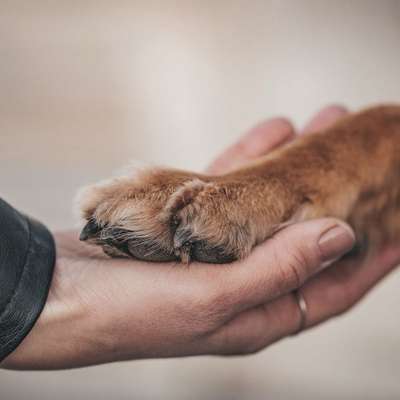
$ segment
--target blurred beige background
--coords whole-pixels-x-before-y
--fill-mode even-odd
[[[327,103],[338,102],[355,109],[368,104],[400,100],[400,0],[302,1],[223,0],[215,1],[66,1],[0,0],[0,195],[20,208],[38,217],[54,229],[74,226],[71,210],[72,197],[80,185],[106,177],[132,159],[200,170],[206,166],[210,159],[256,122],[277,114],[290,116],[300,127],[316,109]],[[207,358],[132,362],[71,371],[38,373],[0,371],[0,400],[31,399],[183,399],[312,399],[400,399],[400,289],[400,270],[384,281],[352,312],[298,337],[287,339],[254,356],[230,359]]]

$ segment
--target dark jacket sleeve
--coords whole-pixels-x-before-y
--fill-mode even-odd
[[[42,224],[18,212],[4,201],[0,199],[0,361],[13,351],[30,331],[43,309],[48,293],[55,261],[55,247],[52,235]]]

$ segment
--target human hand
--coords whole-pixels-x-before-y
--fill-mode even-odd
[[[107,259],[94,248],[88,247],[78,241],[76,231],[56,234],[58,256],[53,280],[45,309],[31,332],[22,343],[3,363],[3,367],[21,369],[66,368],[128,359],[206,354],[242,354],[255,351],[297,330],[300,318],[298,307],[291,293],[307,281],[313,291],[305,294],[310,313],[306,322],[310,325],[335,314],[345,308],[337,298],[328,298],[321,302],[320,298],[311,277],[319,272],[323,263],[324,246],[317,246],[321,235],[332,227],[343,228],[338,241],[325,242],[325,253],[329,252],[326,245],[331,246],[330,259],[342,254],[352,247],[352,234],[346,226],[334,219],[324,219],[294,225],[280,232],[272,239],[257,247],[246,260],[229,265],[191,264],[189,268],[171,263],[158,264],[118,259]],[[260,126],[213,164],[211,172],[221,172],[262,154],[294,136],[294,130],[286,120],[274,120]],[[322,281],[339,295],[341,284],[325,278]]]
[[[313,326],[336,314],[340,314],[348,310],[360,300],[374,286],[400,264],[400,243],[387,243],[377,254],[362,262],[350,258],[342,260],[309,281],[300,289],[308,307],[307,327]],[[343,107],[331,106],[320,111],[305,127],[301,134],[310,134],[323,130],[349,112]]]
[[[313,326],[331,317],[349,310],[355,304],[384,277],[400,264],[400,247],[399,243],[388,244],[377,254],[363,263],[356,260],[348,259],[342,260],[329,268],[311,278],[301,289],[302,296],[307,304],[307,319],[305,328]],[[213,162],[209,169],[211,173],[217,173],[226,172],[233,168],[239,167],[258,157],[262,156],[271,149],[267,146],[270,142],[278,146],[283,142],[294,140],[297,136],[291,123],[284,119],[275,119],[259,125],[242,138],[238,143],[232,146]],[[312,134],[327,128],[349,112],[342,106],[328,106],[319,111],[298,134]],[[266,306],[271,314],[276,313],[274,302]],[[276,302],[279,308],[285,300],[279,298]]]

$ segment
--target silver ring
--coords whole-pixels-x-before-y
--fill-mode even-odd
[[[298,306],[298,308],[300,312],[300,318],[299,325],[297,329],[292,335],[296,335],[303,331],[306,326],[307,320],[307,315],[308,309],[307,304],[304,297],[301,292],[300,289],[298,289],[292,292],[292,293]]]

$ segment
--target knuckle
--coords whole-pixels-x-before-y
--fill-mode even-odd
[[[263,348],[262,346],[256,345],[252,343],[248,343],[248,344],[237,346],[236,347],[231,349],[227,352],[226,351],[225,355],[240,356],[250,355],[255,354],[262,350]]]
[[[254,337],[253,335],[249,335],[252,337],[233,337],[230,335],[224,335],[221,340],[220,349],[218,353],[222,355],[233,356],[238,356],[249,355],[257,353],[265,348],[267,344],[265,339],[261,337]]]
[[[217,284],[214,282],[209,282],[197,289],[189,291],[186,301],[185,308],[185,319],[191,322],[191,326],[197,330],[199,334],[207,333],[215,329],[219,326],[226,320],[231,308],[230,306],[231,302],[230,296],[221,284]]]
[[[242,345],[238,350],[238,355],[249,355],[257,353],[264,349],[266,346],[265,340],[262,338],[258,338],[260,339],[253,340],[243,344]]]
[[[273,259],[278,270],[281,276],[281,281],[292,287],[300,287],[307,279],[317,261],[308,249],[302,246],[291,243],[279,243],[276,241],[274,246]]]
[[[327,288],[324,294],[325,301],[330,305],[330,312],[331,316],[339,315],[349,310],[353,306],[355,305],[361,296],[357,290],[352,283],[340,281],[333,283],[331,287]]]
[[[364,293],[366,288],[362,285],[361,281],[354,276],[354,269],[352,268],[352,264],[348,265],[345,263],[339,263],[336,267],[335,273],[331,273],[332,284],[329,290],[325,294],[328,298],[329,303],[335,305],[335,315],[340,314],[348,310],[358,302]]]
[[[340,314],[347,311],[354,306],[357,302],[359,298],[355,289],[350,283],[346,282],[345,282],[341,285],[340,290],[340,292],[337,297],[339,300],[337,306],[337,314]]]

